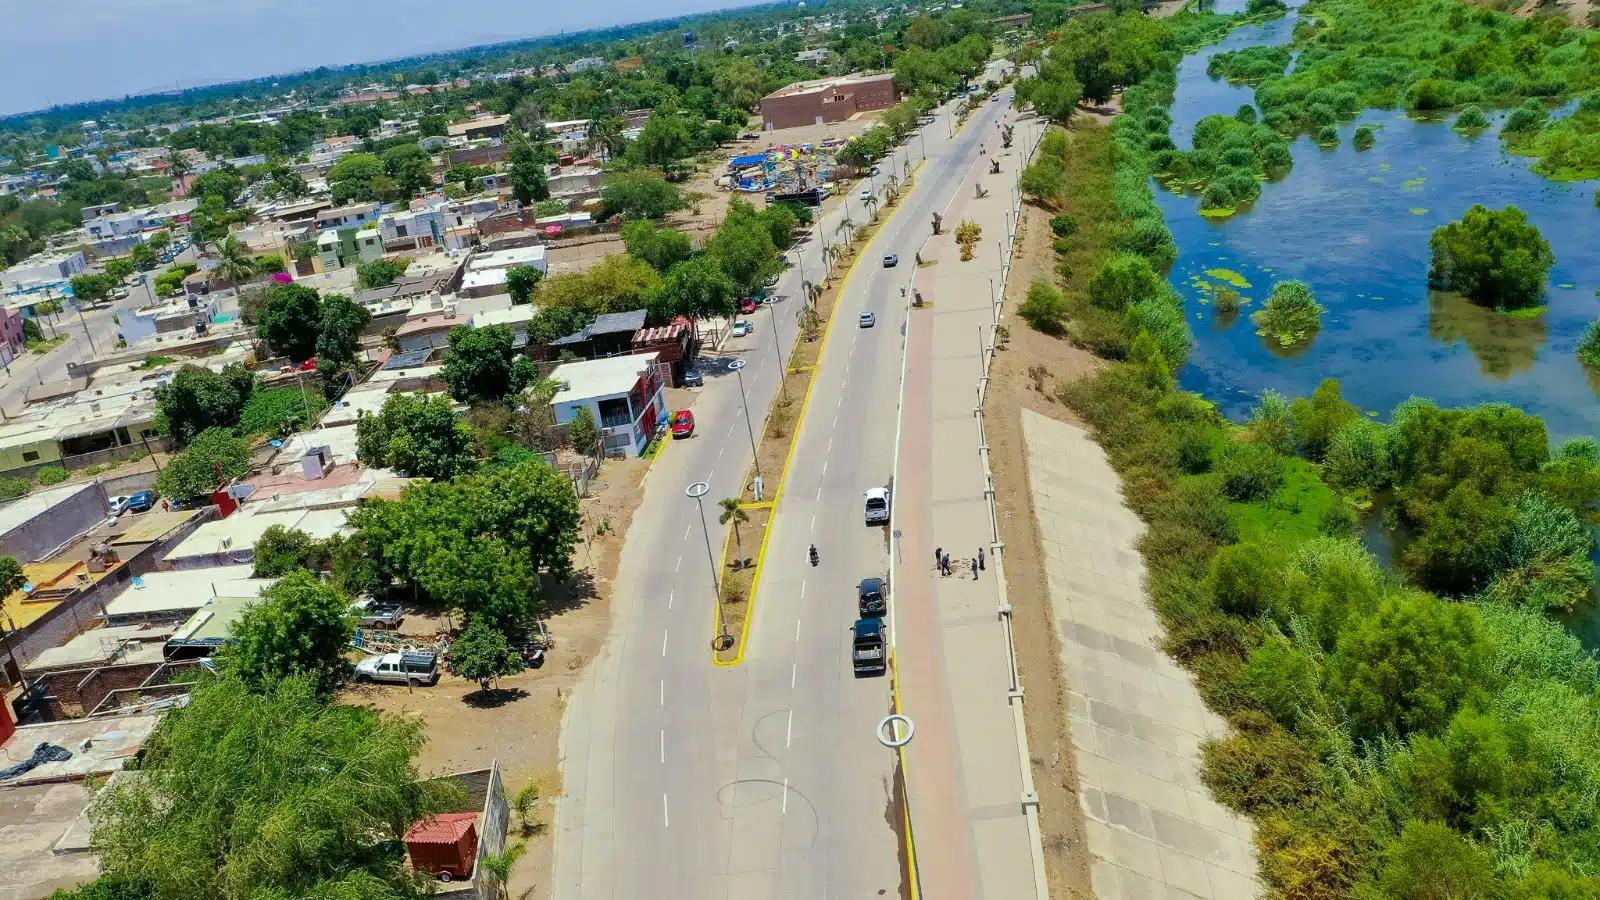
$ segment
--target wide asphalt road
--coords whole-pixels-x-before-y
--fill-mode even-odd
[[[849,638],[858,580],[887,572],[887,536],[863,523],[863,490],[887,483],[892,469],[903,347],[904,301],[899,289],[910,282],[914,252],[929,232],[931,212],[943,209],[1002,105],[987,103],[952,141],[948,109],[881,168],[900,172],[907,154],[915,167],[925,143],[928,155],[912,192],[898,208],[882,210],[885,225],[862,255],[839,301],[766,556],[748,649],[738,667],[715,667],[709,648],[715,621],[712,575],[698,513],[683,488],[703,480],[713,553],[723,546],[715,500],[738,494],[751,457],[736,377],[721,366],[706,364],[707,386],[696,403],[697,437],[669,445],[648,477],[644,501],[634,518],[618,576],[613,633],[571,702],[563,735],[564,795],[558,802],[555,872],[559,898],[894,897],[902,880],[890,793],[894,756],[878,744],[872,731],[890,703],[888,678],[856,680],[850,670]],[[821,271],[819,240],[801,243],[802,259],[777,290],[794,298],[752,316],[757,330],[726,349],[748,363],[742,374],[757,432],[779,382],[772,327],[787,354],[793,341],[802,267],[814,279]],[[857,198],[852,186],[846,210],[857,224],[870,217]],[[834,242],[837,213],[811,230]],[[811,542],[821,551],[821,565],[813,569],[805,559]],[[857,327],[863,310],[876,314],[875,328]],[[899,253],[900,268],[881,268],[885,253]],[[760,535],[746,535],[746,555],[755,556]]]

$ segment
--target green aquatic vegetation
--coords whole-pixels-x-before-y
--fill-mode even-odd
[[[1580,362],[1589,367],[1600,370],[1600,321],[1596,321],[1587,326],[1577,345],[1575,352]]]
[[[1270,77],[1280,76],[1288,69],[1292,55],[1292,49],[1286,45],[1254,46],[1235,51],[1219,53],[1212,57],[1208,64],[1208,74],[1224,78],[1233,83],[1248,84],[1257,83]]]
[[[1206,269],[1205,274],[1226,283],[1235,288],[1246,289],[1253,286],[1242,274],[1232,270],[1223,268]]]
[[[1461,221],[1438,227],[1430,238],[1432,257],[1429,274],[1430,285],[1459,292],[1475,303],[1503,310],[1518,310],[1536,306],[1545,289],[1548,270],[1555,261],[1548,243],[1520,209],[1511,205],[1502,210],[1490,210],[1480,204],[1470,208]]]
[[[1278,283],[1261,309],[1252,315],[1252,321],[1257,327],[1257,335],[1277,341],[1280,346],[1290,347],[1310,339],[1320,328],[1321,315],[1326,311],[1303,282],[1292,280]]]
[[[1316,139],[1318,144],[1324,147],[1329,147],[1336,146],[1339,142],[1339,136],[1336,128],[1332,125],[1324,125],[1318,130]]]
[[[1490,121],[1481,108],[1475,105],[1467,105],[1458,115],[1452,126],[1455,130],[1466,132],[1479,131],[1486,128],[1490,125]]]
[[[1375,131],[1371,126],[1363,125],[1357,128],[1353,137],[1353,145],[1359,150],[1370,149],[1375,143]]]
[[[1427,177],[1417,177],[1403,181],[1403,190],[1406,192],[1414,192],[1423,184],[1427,181]]]
[[[1537,158],[1533,171],[1557,181],[1573,181],[1600,178],[1600,98],[1590,97],[1570,116],[1553,121],[1529,135],[1521,136],[1508,142],[1512,152]]]
[[[1502,136],[1529,134],[1543,128],[1549,119],[1549,111],[1536,99],[1531,98],[1511,112],[1502,128]]]
[[[1411,208],[1410,211],[1413,215],[1423,215],[1430,211],[1426,208]]]
[[[1314,0],[1303,7],[1293,46],[1301,52],[1291,73],[1259,81],[1255,99],[1263,120],[1286,134],[1312,133],[1331,122],[1327,114],[1344,115],[1352,94],[1355,108],[1400,108],[1420,112],[1442,111],[1464,104],[1514,105],[1534,98],[1558,100],[1600,89],[1600,55],[1589,30],[1572,27],[1559,17],[1521,19],[1487,9],[1422,0]],[[1575,138],[1600,132],[1600,119],[1578,119],[1563,129],[1572,132],[1548,142],[1536,138],[1548,129],[1544,107],[1537,101],[1502,133],[1510,145],[1519,134],[1528,135],[1515,150],[1542,158],[1560,150],[1600,160],[1600,145],[1588,146]],[[1539,170],[1581,179],[1584,166],[1567,163]],[[1482,127],[1472,115],[1458,126],[1467,131]]]

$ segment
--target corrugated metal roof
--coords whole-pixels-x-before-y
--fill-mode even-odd
[[[474,812],[440,814],[418,822],[410,828],[404,837],[404,842],[411,844],[455,844],[474,826],[478,814]]]

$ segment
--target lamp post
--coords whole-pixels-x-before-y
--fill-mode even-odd
[[[746,365],[745,360],[732,360],[726,367],[735,372],[739,383],[742,404],[747,426],[747,432],[752,450],[754,468],[756,475],[756,494],[759,502],[761,498],[762,475],[759,466],[759,458],[756,444],[754,440],[752,422],[748,408],[748,401],[742,379],[742,370]]]
[[[778,329],[774,303],[767,302],[774,339],[774,343],[779,363],[780,381],[780,393],[787,402],[786,383],[787,369],[781,349],[781,342],[778,335]]]
[[[708,558],[708,563],[713,583],[713,599],[718,612],[720,633],[717,639],[717,649],[722,650],[732,645],[732,638],[728,631],[725,611],[721,601],[718,568],[712,549],[703,507],[703,498],[711,489],[707,482],[701,481],[689,485],[685,491],[686,495],[695,500],[702,524]]]

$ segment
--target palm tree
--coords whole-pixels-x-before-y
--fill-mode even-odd
[[[257,263],[248,255],[248,248],[233,235],[229,235],[224,240],[214,243],[210,247],[211,255],[217,259],[215,270],[226,279],[236,285],[241,284],[257,271]]]
[[[737,568],[742,568],[745,560],[743,553],[739,525],[749,520],[749,516],[740,506],[740,500],[736,497],[729,497],[718,501],[721,512],[718,519],[719,523],[725,525],[732,523],[738,552],[738,563]]]
[[[539,789],[537,783],[530,782],[519,790],[514,796],[511,802],[511,809],[515,814],[524,836],[530,835],[538,825],[535,819],[539,797]]]
[[[876,195],[869,195],[863,203],[870,208],[872,218],[871,222],[877,222],[879,201]]]
[[[167,175],[172,181],[172,187],[175,193],[180,187],[181,179],[190,172],[190,167],[181,150],[171,150],[168,155]]]
[[[503,890],[507,889],[511,872],[526,851],[526,844],[517,843],[496,854],[487,854],[479,860],[490,897],[495,897]]]
[[[624,123],[619,117],[598,117],[590,121],[586,136],[586,140],[591,153],[598,149],[607,160],[624,152],[628,143],[622,134]]]

